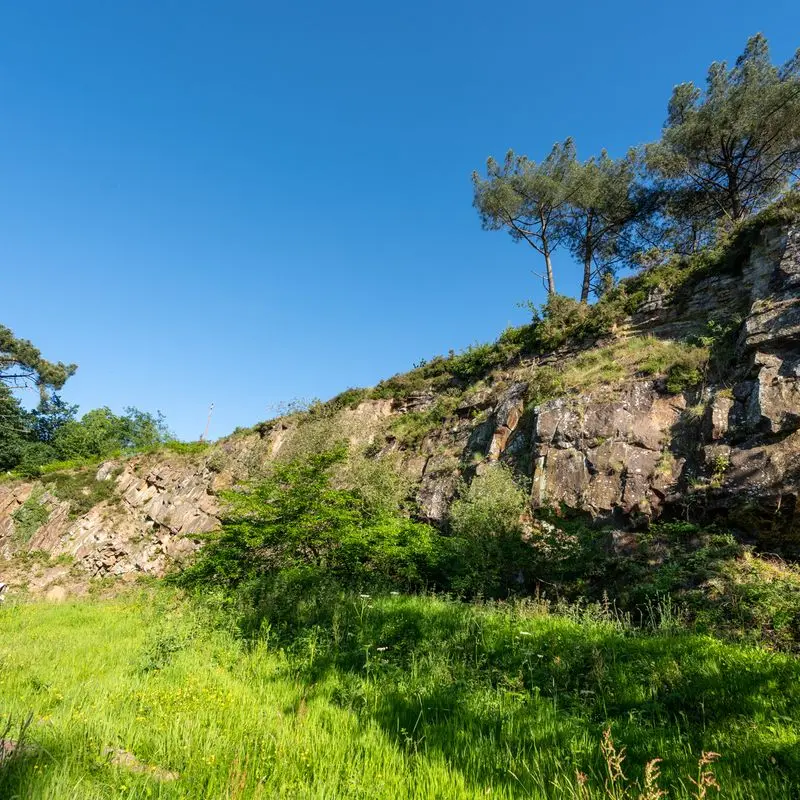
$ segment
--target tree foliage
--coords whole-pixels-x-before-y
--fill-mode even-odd
[[[800,51],[780,68],[771,63],[767,41],[761,33],[748,40],[744,51],[730,70],[725,62],[713,62],[708,72],[705,93],[692,82],[678,84],[673,92],[661,141],[648,148],[648,160],[655,173],[674,182],[676,206],[683,209],[689,204],[694,207],[693,216],[737,222],[756,211],[780,193],[797,173],[800,162]]]
[[[545,257],[548,293],[555,294],[551,254],[564,246],[582,267],[581,301],[586,302],[593,291],[598,296],[612,285],[617,266],[635,267],[673,252],[690,255],[773,200],[797,180],[800,167],[800,51],[783,66],[773,66],[764,35],[752,36],[732,69],[724,61],[711,64],[704,91],[691,82],[677,84],[668,105],[667,119],[658,142],[631,150],[627,156],[614,160],[604,151],[586,161],[578,162],[572,138],[556,145],[541,164],[509,151],[502,165],[489,158],[485,178],[473,173],[474,202],[485,229],[506,229],[516,241],[524,240]]]
[[[79,420],[69,419],[55,432],[52,442],[59,459],[103,458],[120,451],[144,449],[168,441],[172,436],[161,413],[154,415],[132,407],[125,408],[125,415],[116,415],[107,407],[91,410]]]
[[[506,229],[515,241],[525,241],[544,258],[548,294],[556,294],[551,254],[560,243],[564,232],[560,223],[567,198],[567,184],[575,159],[575,148],[572,140],[568,139],[561,143],[555,144],[547,157],[539,164],[524,155],[517,155],[510,149],[501,165],[491,157],[487,160],[485,180],[477,172],[473,172],[474,204],[478,211],[484,228],[488,230]]]
[[[583,272],[580,301],[587,302],[592,289],[600,295],[609,277],[613,278],[615,266],[625,251],[622,242],[624,231],[636,220],[641,208],[640,194],[637,190],[634,159],[632,155],[615,161],[603,150],[599,157],[593,157],[582,163],[575,161],[570,168],[566,189],[568,198],[560,224],[561,236],[572,255],[582,264]]]
[[[11,330],[0,324],[0,382],[11,388],[36,388],[44,399],[49,390],[60,390],[66,381],[77,369],[77,365],[49,362],[43,358],[40,351],[30,341],[15,337]]]
[[[524,570],[531,565],[531,553],[523,541],[521,520],[527,508],[527,494],[515,481],[509,469],[497,463],[490,469],[479,475],[467,486],[462,487],[461,496],[451,505],[449,521],[456,542],[460,545],[461,555],[451,579],[456,589],[468,593],[477,592],[486,596],[501,596],[512,588],[519,589],[525,585]]]
[[[4,385],[0,382],[0,471],[6,471],[12,469],[20,463],[24,449],[26,429],[24,418],[24,412],[19,402]]]
[[[103,458],[124,450],[139,450],[163,443],[173,438],[160,411],[154,415],[129,406],[121,416],[104,407],[86,413],[80,420],[76,418],[78,407],[65,402],[56,392],[78,368],[73,364],[55,363],[44,360],[39,350],[29,341],[16,338],[8,327],[0,325],[0,471],[15,470],[26,475],[35,475],[45,464],[60,460]],[[38,405],[31,412],[24,408],[11,391],[34,387],[41,393]]]

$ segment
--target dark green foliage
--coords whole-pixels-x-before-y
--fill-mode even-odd
[[[539,308],[529,305],[533,318],[533,330],[530,335],[530,341],[534,344],[536,351],[543,353],[553,352],[568,342],[577,343],[586,338],[594,336],[597,332],[593,326],[595,314],[594,308],[563,295],[553,295]]]
[[[18,465],[22,459],[24,445],[27,432],[24,413],[18,401],[4,385],[0,382],[0,471],[9,471]]]
[[[569,139],[556,145],[540,165],[509,150],[502,165],[492,158],[488,158],[485,179],[473,172],[474,204],[479,213],[483,227],[488,230],[507,230],[515,242],[524,241],[544,257],[545,272],[541,276],[550,297],[556,294],[551,254],[563,244],[585,268],[581,299],[586,303],[591,289],[601,295],[608,278],[612,283],[615,266],[630,250],[633,225],[651,212],[648,194],[638,187],[636,158],[634,154],[618,160],[611,159],[604,150],[599,157],[578,162],[573,141]]]
[[[545,516],[553,527],[535,535],[531,541],[535,574],[544,581],[537,590],[573,601],[582,599],[597,602],[610,597],[619,611],[630,614],[634,624],[664,625],[668,622],[682,628],[800,653],[800,572],[796,567],[758,557],[728,530],[680,522],[662,522],[634,535],[635,546],[615,553],[610,545],[610,531],[590,525],[582,516],[563,514]],[[528,592],[536,588],[535,582],[527,586]],[[671,621],[661,618],[666,614],[672,615]]]
[[[612,560],[605,565],[620,603],[646,616],[650,602],[659,597],[671,597],[675,608],[683,609],[685,622],[696,630],[791,651],[800,652],[800,572],[794,567],[757,557],[730,533],[713,527],[705,529],[685,523],[662,523],[640,537],[641,543],[637,552]]]
[[[37,407],[32,411],[26,411],[0,380],[0,471],[13,471],[22,477],[35,477],[53,465],[62,468],[105,459],[129,451],[150,450],[174,439],[160,411],[155,415],[128,406],[122,416],[115,415],[109,408],[96,409],[85,414],[80,420],[76,419],[77,406],[67,404],[56,394],[45,394]]]
[[[77,365],[49,362],[42,358],[40,351],[28,340],[16,338],[8,327],[0,325],[0,383],[12,388],[25,387],[36,387],[44,400],[49,390],[61,388],[69,377],[77,370]]]
[[[679,363],[672,366],[667,375],[665,386],[667,390],[670,394],[678,394],[701,383],[703,379],[703,374],[697,367],[690,364]]]
[[[782,195],[796,183],[800,161],[800,51],[782,67],[772,65],[766,40],[761,33],[751,38],[732,70],[718,61],[710,67],[705,93],[691,83],[676,85],[668,107],[668,116],[660,141],[631,151],[618,161],[602,155],[579,163],[571,138],[557,145],[541,165],[510,150],[502,165],[489,158],[485,179],[473,174],[474,201],[485,229],[507,229],[516,241],[526,241],[544,256],[549,296],[555,295],[551,258],[559,246],[565,246],[584,268],[581,301],[587,301],[591,290],[600,298],[613,289],[617,266],[635,267],[669,261],[672,254],[695,254],[725,238],[733,228]],[[628,314],[645,296],[635,289],[625,304]]]
[[[635,158],[633,154],[625,158],[614,160],[604,150],[599,157],[589,159],[582,163],[575,161],[567,175],[565,189],[567,199],[559,225],[564,243],[572,255],[584,267],[580,300],[587,303],[591,291],[600,296],[613,284],[616,267],[628,250],[625,234],[644,212],[641,200],[643,193],[637,186]]]
[[[40,411],[29,412],[23,409],[18,401],[2,383],[0,383],[0,471],[14,470],[22,476],[35,476],[42,465],[55,459],[58,455],[47,437],[56,429],[59,412],[52,418],[48,412],[49,397],[40,405]],[[59,409],[60,401],[54,394],[55,408]]]
[[[727,531],[675,523],[662,523],[634,535],[634,547],[615,553],[609,531],[589,524],[583,517],[551,512],[524,530],[528,495],[506,468],[498,465],[480,474],[452,505],[448,533],[399,517],[394,510],[366,502],[358,490],[334,488],[330,474],[345,458],[344,448],[277,465],[268,479],[229,494],[221,532],[212,535],[192,563],[174,577],[181,585],[205,591],[222,589],[239,608],[241,625],[252,633],[265,623],[291,631],[298,607],[322,614],[337,592],[414,591],[434,589],[469,597],[501,597],[545,594],[552,598],[601,602],[608,597],[637,624],[692,626],[702,631],[791,650],[800,650],[800,572],[757,559]],[[86,506],[99,500],[91,479],[58,475],[48,485],[59,497],[86,498]]]
[[[45,466],[54,463],[57,458],[57,453],[52,445],[44,442],[30,441],[25,441],[18,464],[14,468],[14,472],[18,475],[25,477],[37,477]]]
[[[532,582],[531,568],[535,565],[532,551],[524,541],[521,520],[527,507],[527,494],[516,482],[510,470],[498,464],[476,477],[469,486],[462,486],[460,496],[451,506],[449,520],[456,557],[449,562],[448,587],[460,595],[478,595],[486,597],[504,597],[511,593],[524,591]]]
[[[782,67],[772,66],[765,36],[758,34],[750,39],[734,67],[729,70],[724,62],[714,62],[709,69],[705,94],[691,82],[677,85],[673,92],[661,141],[648,147],[648,162],[656,173],[672,183],[674,215],[687,217],[701,227],[721,218],[729,222],[738,222],[759,209],[785,189],[800,165],[800,52]]]
[[[52,445],[59,430],[65,425],[75,419],[79,406],[67,404],[59,395],[55,393],[46,397],[31,413],[31,432],[37,441]]]
[[[212,582],[234,590],[254,581],[262,592],[279,585],[282,591],[290,591],[289,586],[310,587],[321,581],[332,581],[347,586],[360,587],[386,584],[419,589],[435,571],[437,556],[434,545],[436,532],[424,525],[376,511],[356,491],[333,488],[330,471],[344,460],[346,452],[343,447],[276,466],[267,480],[224,495],[227,506],[221,533],[212,537],[193,564],[178,577],[185,586]]]
[[[66,460],[80,458],[102,458],[121,451],[128,450],[146,449],[167,441],[172,438],[159,411],[156,416],[133,408],[127,408],[124,416],[117,416],[107,407],[87,412],[80,421],[71,420],[59,428],[53,440],[53,445],[59,457]]]

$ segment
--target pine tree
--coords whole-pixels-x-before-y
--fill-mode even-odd
[[[748,40],[745,50],[730,70],[725,62],[713,62],[708,72],[705,93],[691,81],[675,86],[661,140],[647,147],[647,161],[655,175],[668,181],[672,191],[671,204],[674,217],[689,220],[697,231],[719,218],[730,225],[758,210],[782,192],[796,178],[800,164],[800,53],[781,67],[772,65],[767,41],[761,33]]]
[[[552,254],[561,241],[562,231],[560,220],[566,205],[566,181],[575,158],[575,146],[570,138],[561,143],[557,143],[546,158],[539,164],[509,150],[502,165],[492,158],[487,159],[487,178],[482,178],[477,172],[473,172],[474,204],[479,213],[485,230],[507,230],[515,241],[525,241],[544,258],[547,293],[552,296],[556,292],[552,258]]]

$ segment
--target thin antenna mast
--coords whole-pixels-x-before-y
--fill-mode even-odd
[[[204,431],[200,438],[201,442],[205,441],[209,430],[210,423],[214,408],[214,403],[212,402],[209,408],[206,426]]]

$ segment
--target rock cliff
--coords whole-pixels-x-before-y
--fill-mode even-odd
[[[0,555],[18,565],[20,554],[44,551],[62,564],[15,576],[45,588],[68,573],[85,576],[159,574],[199,546],[202,536],[219,526],[220,491],[256,475],[273,459],[298,455],[342,437],[368,459],[388,459],[412,488],[417,516],[441,524],[461,483],[498,462],[506,463],[530,486],[532,507],[569,507],[618,526],[635,526],[662,515],[705,520],[722,517],[742,535],[768,550],[797,554],[800,541],[800,222],[764,227],[731,268],[684,281],[676,288],[650,290],[630,316],[590,343],[568,343],[555,352],[519,355],[477,379],[378,398],[359,393],[311,413],[290,415],[227,438],[202,452],[140,455],[102,465],[83,474],[86,496],[104,483],[103,499],[86,510],[45,480],[0,482]],[[667,375],[668,357],[682,346],[697,354],[725,346],[729,349],[718,370],[707,370],[677,388]],[[542,392],[543,375],[553,384]],[[710,333],[724,329],[719,342]]]

